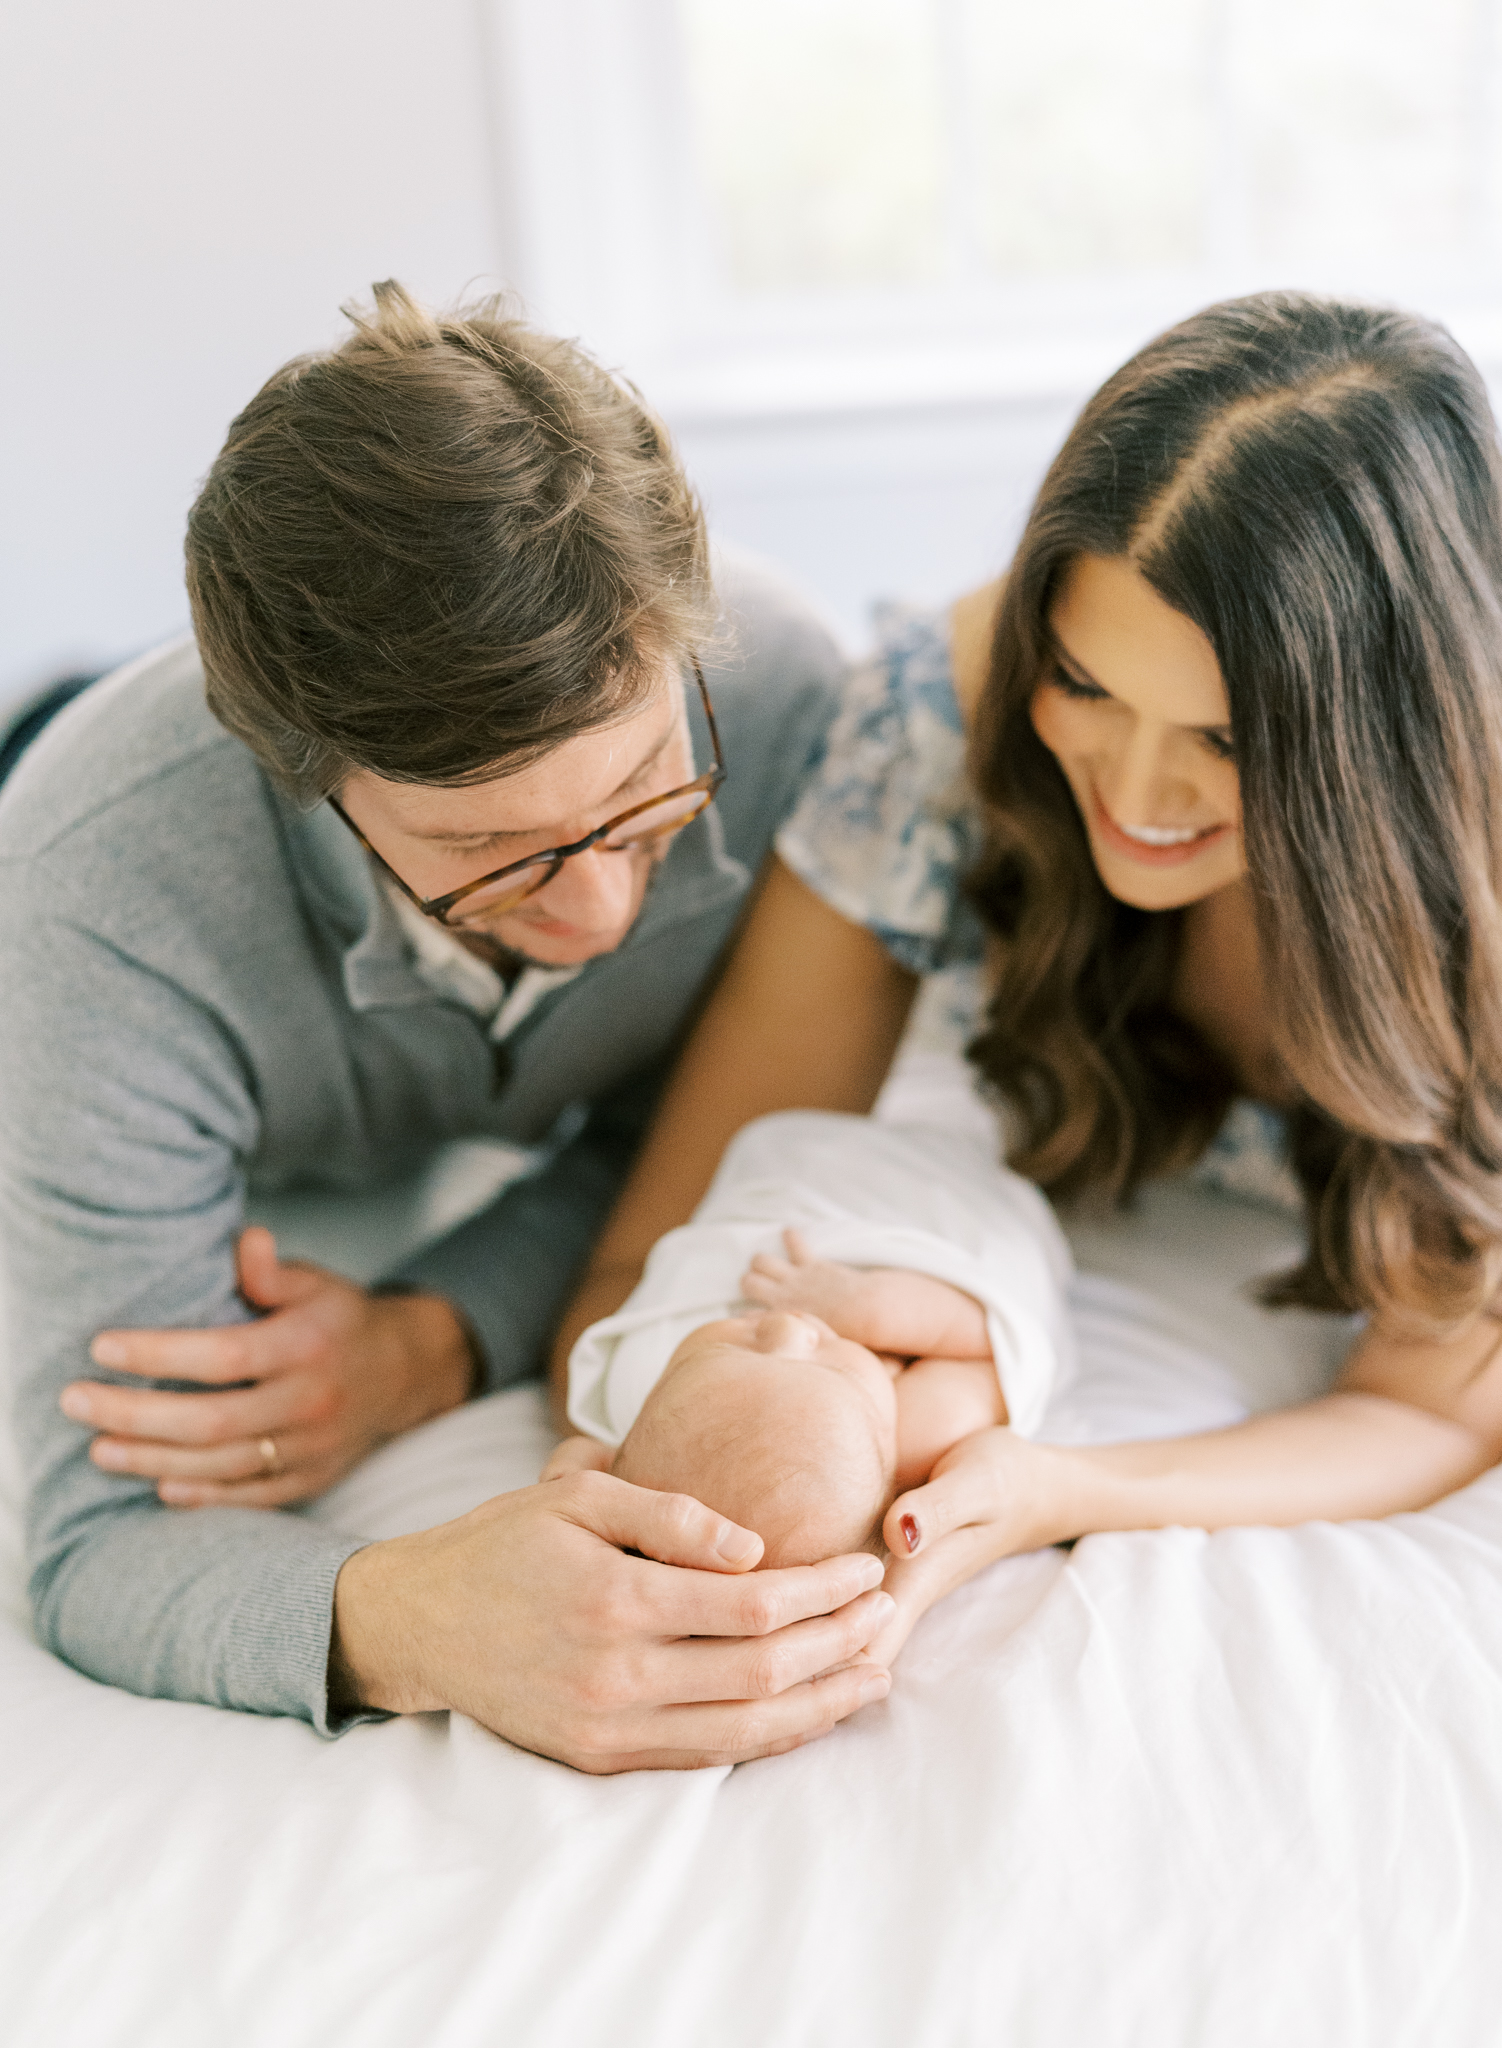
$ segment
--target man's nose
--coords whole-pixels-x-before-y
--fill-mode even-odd
[[[531,899],[549,915],[589,932],[605,932],[624,928],[633,918],[645,870],[642,860],[628,852],[609,852],[594,848],[565,860],[558,874]]]

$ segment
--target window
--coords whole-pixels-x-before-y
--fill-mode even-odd
[[[1088,384],[1152,329],[1214,297],[1280,283],[1404,300],[1449,318],[1480,356],[1502,357],[1502,67],[1495,0],[935,0],[496,0],[503,150],[519,281],[541,315],[573,329],[682,404],[771,410],[822,391],[831,404],[944,389]]]

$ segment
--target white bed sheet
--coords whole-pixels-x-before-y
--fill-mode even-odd
[[[0,2036],[10,2048],[491,2048],[988,2048],[1459,2047],[1502,2039],[1495,1959],[1502,1897],[1502,1478],[1494,1474],[1438,1508],[1381,1524],[1106,1536],[994,1566],[923,1621],[899,1667],[891,1697],[806,1751],[729,1771],[592,1780],[511,1748],[456,1715],[365,1726],[329,1745],[300,1724],[138,1699],[94,1684],[38,1650],[27,1632],[8,1447],[0,1508]],[[1330,1326],[1228,1304],[1227,1282],[1267,1261],[1285,1226],[1267,1211],[1170,1188],[1125,1232],[1078,1232],[1083,1380],[1054,1433],[1074,1437],[1200,1426],[1316,1388],[1333,1363]],[[374,1536],[425,1525],[534,1476],[551,1439],[534,1390],[522,1389],[445,1418],[382,1452],[319,1506],[323,1517]],[[918,1046],[886,1105],[889,1114],[969,1116],[952,1061]]]

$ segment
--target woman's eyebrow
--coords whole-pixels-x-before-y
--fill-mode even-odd
[[[1050,629],[1046,634],[1047,645],[1054,659],[1091,687],[1102,690],[1103,694],[1112,695],[1076,658],[1072,656]]]
[[[1065,649],[1054,633],[1050,630],[1046,635],[1047,645],[1054,659],[1074,676],[1115,701],[1120,701]],[[1181,728],[1186,730],[1230,738],[1233,730],[1231,721],[1216,724]]]

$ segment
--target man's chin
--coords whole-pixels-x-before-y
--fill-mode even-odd
[[[602,938],[584,935],[567,939],[523,931],[507,931],[496,934],[506,951],[522,966],[554,970],[586,964],[615,950],[627,935],[625,931]]]

